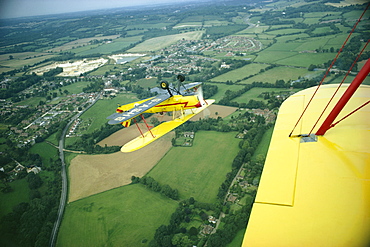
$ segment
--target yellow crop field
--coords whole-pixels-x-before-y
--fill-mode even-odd
[[[203,31],[193,31],[195,32],[190,32],[177,34],[158,37],[147,40],[142,43],[139,44],[133,48],[127,51],[130,52],[137,52],[156,51],[162,49],[178,41],[183,39],[188,40],[200,40],[203,34]]]
[[[133,176],[141,177],[151,170],[170,148],[172,147],[171,140],[174,136],[174,133],[170,133],[141,149],[131,153],[125,153],[119,152],[111,154],[97,155],[78,155],[72,160],[69,169],[70,188],[69,191],[69,202],[75,201],[79,199],[125,185],[130,184],[132,175]],[[113,139],[117,139],[121,138],[116,133],[116,137],[110,137]]]

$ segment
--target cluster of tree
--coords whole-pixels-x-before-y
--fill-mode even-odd
[[[15,112],[7,112],[1,117],[0,122],[1,123],[7,124],[15,126],[25,119],[27,119],[34,114],[37,110],[37,109],[33,107],[29,107],[26,109],[20,109]]]
[[[207,81],[212,78],[216,77],[223,74],[235,69],[240,68],[246,65],[251,63],[251,61],[241,60],[237,60],[225,59],[221,62],[225,62],[225,64],[228,64],[232,66],[229,68],[220,69],[220,67],[221,63],[217,63],[216,66],[209,62],[207,66],[207,63],[203,63],[202,65],[205,69],[202,70],[192,76],[189,80],[196,81]]]
[[[30,203],[21,203],[14,207],[12,212],[1,218],[1,228],[0,237],[7,239],[12,241],[11,245],[18,246],[32,247],[35,246],[48,246],[53,225],[56,218],[60,192],[60,186],[61,184],[60,177],[57,172],[54,177],[54,180],[47,183],[45,192],[41,194],[38,189],[41,185],[42,181],[37,175],[31,175],[34,173],[30,173],[28,176],[29,185],[31,189],[30,196]]]
[[[214,211],[217,216],[220,212],[220,205],[216,206],[215,204],[204,203],[196,201],[192,196],[190,199],[184,200],[180,202],[178,207],[175,211],[171,216],[169,225],[162,225],[157,229],[155,233],[154,238],[149,244],[150,247],[185,247],[193,245],[199,246],[203,246],[204,242],[204,239],[199,241],[198,233],[200,229],[192,227],[188,230],[186,228],[182,227],[182,223],[189,223],[192,217],[198,214],[205,223],[209,224],[208,219],[208,215],[203,211]]]
[[[241,89],[237,91],[226,90],[224,97],[218,102],[218,103],[222,105],[226,105],[230,104],[231,100],[236,98],[240,96],[254,87],[252,84],[248,84]]]
[[[126,86],[125,85],[127,91],[132,91],[132,92],[137,94],[138,99],[143,99],[151,97],[156,95],[156,93],[151,93],[149,88],[146,90],[142,87],[139,85],[133,85],[129,83],[127,83]]]
[[[204,99],[208,99],[210,98],[218,92],[218,86],[216,85],[203,84],[202,87],[203,91],[203,95]]]
[[[249,90],[255,87],[270,88],[287,88],[291,87],[296,88],[306,88],[316,86],[319,80],[318,78],[313,78],[309,79],[302,79],[291,84],[290,82],[286,82],[283,80],[278,80],[274,83],[262,82],[254,82],[245,86],[245,87],[237,91],[226,90],[224,97],[217,104],[223,105],[244,108],[256,109],[258,108],[262,109],[267,108],[272,109],[279,106],[282,102],[281,100],[277,99],[270,98],[270,99],[267,105],[262,101],[255,100],[251,99],[248,103],[239,103],[232,100],[240,96]],[[314,65],[310,66],[313,67]]]
[[[334,23],[319,23],[321,24],[317,24],[309,25],[309,26],[305,31],[309,36],[314,37],[318,37],[330,35],[334,35],[342,32],[340,30]],[[314,33],[315,29],[323,27],[327,27],[325,26],[329,27],[333,31],[318,33]]]
[[[134,81],[145,78],[147,74],[146,72],[146,68],[145,67],[143,68],[135,68],[129,71],[129,73],[122,76],[122,80],[130,80],[130,81],[134,80]]]
[[[4,89],[0,90],[0,98],[4,99],[8,98],[13,97],[18,93],[36,84],[41,82],[42,78],[33,73],[34,74],[28,75],[24,75],[19,77],[7,85],[7,87],[4,91]]]
[[[149,176],[145,176],[141,178],[133,176],[132,175],[131,180],[133,184],[138,183],[145,185],[147,188],[152,190],[156,192],[158,192],[167,197],[174,200],[178,200],[179,198],[178,190],[177,189],[173,189],[168,185],[166,184],[162,185],[160,184],[153,178]]]
[[[352,38],[349,42],[343,49],[337,60],[334,65],[337,67],[335,68],[345,71],[349,70],[359,53],[361,49],[365,46],[366,42],[366,41],[370,39],[370,35],[365,33],[366,34],[359,34],[359,35]],[[310,71],[314,70],[316,68],[328,68],[332,62],[332,60],[330,60],[323,64],[316,64],[318,65],[311,64],[308,69]],[[360,60],[365,60],[369,58],[370,58],[370,52],[366,51],[361,54]],[[358,67],[357,63],[353,66],[352,71],[358,71]],[[334,48],[330,48],[330,52],[334,52]]]
[[[224,225],[222,229],[218,229],[215,233],[211,235],[207,243],[207,246],[218,247],[223,247],[230,243],[234,238],[239,231],[246,228],[250,215],[255,196],[255,192],[253,192],[251,200],[247,201],[247,204],[245,205],[239,210],[226,216],[222,221]]]
[[[246,28],[247,26],[248,25],[238,24],[234,24],[232,25],[223,26],[219,26],[207,27],[205,35],[209,38],[215,40],[233,34],[242,30]]]
[[[11,142],[7,142],[6,158],[2,164],[7,170],[15,166],[12,157],[25,166],[37,166],[42,167],[42,172],[46,170],[50,171],[54,174],[45,178],[31,172],[29,174],[24,170],[17,175],[17,179],[26,179],[30,190],[28,203],[23,202],[15,206],[12,211],[1,218],[0,223],[0,237],[7,245],[14,246],[41,246],[48,246],[53,225],[56,218],[61,188],[61,179],[60,174],[61,162],[56,156],[48,160],[42,161],[40,156],[37,154],[30,153],[30,146],[20,148]],[[1,172],[1,174],[8,174]],[[8,185],[11,187],[12,183]]]
[[[261,123],[254,128],[250,129],[238,146],[242,149],[240,149],[237,155],[234,159],[232,165],[232,171],[227,174],[225,181],[221,185],[219,189],[218,196],[219,200],[224,200],[224,199],[233,179],[236,175],[238,171],[243,164],[251,162],[251,159],[259,143],[262,139],[263,135],[267,128],[267,126]],[[258,168],[258,172],[254,175],[259,176],[263,169],[259,169],[260,165]],[[256,163],[252,165],[257,165]]]
[[[101,80],[99,80],[92,83],[89,83],[87,86],[82,89],[84,93],[99,92],[103,90],[104,86],[104,82]]]
[[[44,72],[43,75],[45,77],[53,77],[63,72],[63,68],[59,67],[57,67],[57,68],[49,70],[48,72]]]
[[[118,146],[110,146],[104,145],[106,146],[102,147],[99,145],[95,145],[99,142],[113,133],[120,129],[122,127],[119,125],[110,125],[106,123],[105,125],[101,126],[101,128],[96,130],[91,133],[84,134],[74,143],[67,146],[68,149],[76,150],[81,151],[81,149],[87,153],[91,154],[94,153],[96,154],[101,153],[111,153],[119,151],[120,147]]]

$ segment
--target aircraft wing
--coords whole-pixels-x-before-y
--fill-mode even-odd
[[[204,106],[200,108],[192,109],[190,114],[188,114],[183,117],[179,117],[175,119],[161,124],[140,136],[125,144],[121,149],[122,152],[131,152],[139,149],[149,144],[174,129],[180,125],[184,123],[197,114],[201,112],[206,108],[212,104],[216,100],[206,100],[207,104]],[[154,139],[153,137],[154,134]]]
[[[162,102],[170,98],[170,95],[164,94],[162,94],[155,97],[150,98],[147,100],[135,106],[131,109],[125,112],[121,113],[115,113],[106,118],[111,120],[107,123],[110,124],[118,124],[133,118]]]
[[[187,84],[180,88],[180,92],[183,96],[184,93],[185,95],[188,94],[196,92],[197,91],[193,89],[201,85],[203,83],[201,82],[193,82],[195,83],[191,83]]]

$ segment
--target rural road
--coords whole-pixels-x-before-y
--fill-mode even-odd
[[[49,245],[50,247],[54,247],[55,246],[61,221],[63,217],[65,206],[67,199],[68,185],[66,168],[64,156],[64,142],[66,134],[67,131],[72,123],[78,118],[87,110],[96,103],[101,96],[101,92],[96,98],[88,107],[71,118],[71,119],[65,127],[62,133],[61,137],[59,141],[59,154],[62,165],[61,173],[62,179],[62,187],[59,207],[56,221],[55,221],[52,232]]]

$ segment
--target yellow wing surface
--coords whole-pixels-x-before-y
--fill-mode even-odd
[[[319,136],[317,141],[305,142],[303,138],[297,137],[288,137],[299,116],[316,88],[309,88],[291,96],[281,106],[278,115],[257,194],[250,217],[242,246],[290,246],[370,246],[370,106],[366,106],[331,129],[323,136]],[[294,134],[304,134],[308,133],[330,97],[335,90],[337,85],[326,85],[320,88]],[[337,118],[340,119],[350,112],[370,99],[370,87],[364,85],[359,88]],[[334,103],[343,93],[348,85],[342,87],[335,98]],[[335,104],[331,104],[321,120],[322,123]],[[317,126],[313,133],[318,130]]]
[[[124,145],[121,149],[122,152],[131,152],[139,149],[147,145],[156,140],[167,133],[184,123],[194,116],[199,113],[212,104],[216,100],[206,100],[206,104],[203,107],[197,108],[192,109],[190,114],[185,115],[172,120],[161,124],[140,136],[132,140]]]

